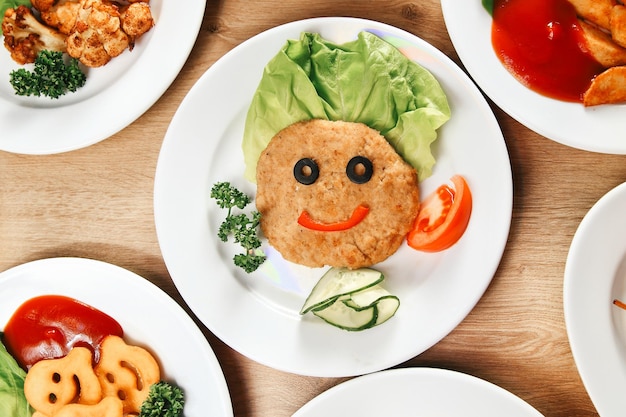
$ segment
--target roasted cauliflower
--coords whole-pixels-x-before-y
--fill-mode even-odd
[[[40,14],[42,21],[47,25],[55,28],[63,34],[68,35],[72,29],[74,27],[80,6],[80,0],[31,0],[33,6]]]
[[[67,51],[69,55],[77,59],[85,65],[91,67],[99,67],[108,63],[110,59],[119,55],[129,46],[129,36],[122,30],[120,10],[117,4],[104,0],[81,0],[80,7],[76,22],[67,39]]]
[[[121,18],[122,28],[127,35],[131,38],[131,44],[130,46],[131,50],[135,39],[150,30],[154,24],[154,22],[149,4],[144,1],[139,2],[134,2],[122,8],[121,13]]]
[[[65,52],[88,67],[99,67],[104,65],[127,49],[132,49],[137,38],[152,28],[154,21],[148,0],[31,0],[32,7],[41,20],[37,19],[30,8],[26,6],[20,6],[14,9],[8,9],[3,20],[2,27],[5,37],[5,46],[10,52],[13,60],[21,64],[33,63],[40,50],[47,50]]]
[[[149,7],[144,7],[141,2],[134,3],[126,7],[120,7],[118,3],[107,0],[80,0],[80,5],[76,22],[67,38],[67,51],[69,55],[75,58],[88,67],[98,67],[106,64],[112,58],[119,55],[127,48],[132,49],[136,37],[144,33],[152,27],[153,22]]]
[[[45,50],[64,52],[66,51],[66,36],[63,34],[39,22],[33,14],[30,8],[21,5],[14,9],[10,8],[6,10],[2,23],[2,29],[4,36],[4,45],[10,53],[13,60],[20,64],[34,63],[36,58],[40,51]]]

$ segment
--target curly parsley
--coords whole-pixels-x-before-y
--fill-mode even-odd
[[[228,209],[227,216],[220,226],[217,235],[222,242],[227,242],[229,237],[232,236],[235,243],[239,243],[246,252],[234,256],[233,260],[235,265],[241,268],[248,273],[255,271],[266,259],[265,254],[260,250],[261,242],[258,235],[258,228],[261,216],[258,211],[254,211],[249,215],[243,213],[234,215],[233,210],[235,207],[242,210],[251,202],[250,198],[244,193],[234,187],[228,182],[218,182],[211,188],[211,197],[216,200],[219,207],[224,209]]]

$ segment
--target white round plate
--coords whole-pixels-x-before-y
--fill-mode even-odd
[[[352,379],[333,387],[311,400],[295,413],[292,417],[341,417],[346,415],[407,417],[420,416],[455,417],[461,416],[468,417],[542,417],[540,413],[527,403],[513,394],[487,381],[465,374],[454,371],[434,368],[404,368],[384,371]]]
[[[67,94],[55,100],[45,97],[18,97],[9,82],[9,72],[22,67],[14,62],[4,47],[0,51],[0,125],[2,129],[0,136],[0,151],[25,154],[54,154],[83,148],[101,141],[122,130],[138,118],[154,104],[173,82],[186,61],[198,35],[206,4],[205,0],[192,0],[185,2],[185,8],[177,0],[151,0],[150,4],[156,25],[137,41],[132,51],[127,50],[102,67],[87,70],[87,84],[76,92]]]
[[[204,324],[218,337],[237,351],[267,366],[294,373],[318,376],[343,376],[367,373],[390,367],[416,356],[439,341],[460,323],[480,298],[495,273],[507,240],[512,208],[512,179],[507,149],[495,118],[479,91],[464,73],[440,51],[411,34],[381,23],[351,18],[318,18],[286,24],[255,36],[229,52],[206,72],[186,96],[167,131],[157,165],[154,204],[157,234],[165,262],[176,285],[190,307]],[[474,208],[467,232],[458,244],[444,253],[426,254],[415,251],[404,244],[395,255],[374,267],[386,274],[385,287],[400,298],[401,305],[396,315],[383,325],[363,332],[346,332],[328,325],[312,316],[299,316],[299,309],[324,270],[300,267],[286,262],[271,248],[266,247],[270,260],[250,276],[233,265],[232,257],[236,250],[219,241],[216,231],[226,215],[210,197],[210,189],[216,182],[227,181],[252,196],[256,187],[245,180],[241,147],[245,116],[266,64],[289,39],[298,39],[302,31],[317,32],[327,39],[342,42],[354,39],[361,30],[369,30],[401,46],[404,52],[427,68],[438,78],[447,94],[452,108],[452,118],[440,131],[440,140],[433,150],[438,161],[431,177],[420,184],[424,197],[457,173],[465,176],[473,192]]]
[[[616,154],[626,154],[626,143],[623,132],[626,131],[626,118],[622,117],[626,109],[626,104],[605,105],[586,108],[580,103],[564,102],[546,97],[527,88],[517,81],[503,66],[496,56],[491,44],[491,17],[483,7],[480,0],[459,1],[455,0],[441,0],[444,19],[451,39],[462,62],[473,79],[494,103],[519,122],[544,137],[568,146],[589,151]]]
[[[564,276],[564,311],[567,331],[574,359],[584,384],[599,414],[603,417],[623,416],[626,404],[626,311],[612,304],[615,298],[626,303],[626,182],[607,192],[589,211],[581,222],[573,238],[567,259]]]
[[[113,317],[122,327],[127,341],[145,346],[155,355],[161,365],[163,378],[179,385],[185,391],[185,403],[184,414],[188,417],[204,417],[208,416],[233,417],[233,412],[228,389],[219,363],[206,339],[197,326],[178,304],[159,288],[143,278],[125,269],[100,261],[78,258],[51,258],[26,263],[0,273],[0,329],[3,329],[15,310],[25,301],[36,296],[48,294],[64,295],[86,303]]]

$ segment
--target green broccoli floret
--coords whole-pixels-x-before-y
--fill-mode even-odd
[[[146,400],[141,405],[139,417],[178,417],[182,415],[184,404],[184,394],[181,388],[166,381],[160,381],[150,386],[149,390],[149,394]]]
[[[86,80],[86,76],[79,67],[77,59],[70,58],[67,64],[64,61],[62,52],[43,50],[37,55],[34,65],[34,71],[29,71],[23,68],[13,70],[10,74],[10,82],[14,89],[17,95],[26,96],[32,95],[37,96],[43,95],[52,98],[58,98],[68,92],[74,92],[85,84]]]

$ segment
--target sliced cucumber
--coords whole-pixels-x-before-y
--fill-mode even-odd
[[[382,273],[373,269],[367,268],[352,270],[345,268],[330,268],[322,277],[316,285],[306,300],[301,310],[300,314],[305,314],[310,311],[323,309],[335,303],[337,299],[345,295],[360,291],[373,286],[383,281],[384,277]]]
[[[378,285],[357,293],[351,294],[350,299],[346,300],[345,304],[350,307],[357,309],[365,309],[375,305],[378,310],[376,320],[372,327],[383,323],[395,315],[396,312],[400,305],[400,302],[398,297],[389,293],[388,291],[379,285]]]
[[[378,310],[375,304],[365,308],[360,308],[356,309],[348,305],[345,300],[338,300],[331,305],[321,310],[313,311],[313,314],[321,318],[328,323],[345,330],[355,331],[362,330],[372,327],[377,321]]]
[[[379,284],[385,277],[378,271],[367,268],[352,270],[341,268],[331,268],[318,282],[305,302],[300,314],[304,314],[310,311],[315,315],[330,324],[345,330],[354,331],[364,330],[385,322],[395,314],[400,304],[398,297],[391,294]]]

